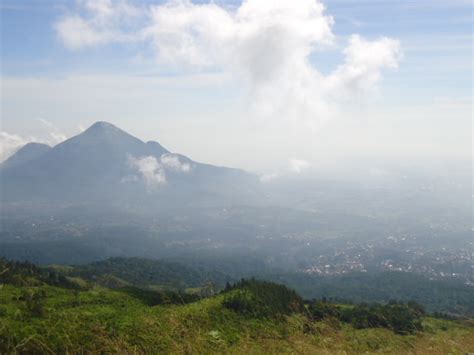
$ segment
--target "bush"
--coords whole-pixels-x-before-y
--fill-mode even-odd
[[[340,318],[341,314],[339,307],[333,304],[329,303],[324,300],[319,301],[315,301],[311,303],[308,308],[312,319],[315,320],[320,320],[331,317]]]
[[[41,317],[45,315],[44,302],[47,296],[45,289],[25,289],[19,299],[25,302],[25,306],[30,315],[36,317]]]
[[[244,279],[232,286],[228,285],[224,292],[226,295],[222,304],[227,308],[233,310],[239,313],[255,317],[270,317],[289,314],[296,312],[302,311],[304,308],[302,299],[294,290],[290,289],[285,286],[263,281],[259,281],[254,279],[246,280]]]
[[[71,282],[64,276],[57,273],[53,270],[40,267],[28,262],[10,261],[0,258],[0,284],[10,284],[18,286],[40,286],[46,284],[53,286],[68,288],[77,288],[77,285]]]
[[[424,314],[424,310],[422,306],[414,302],[400,303],[393,301],[386,305],[373,305],[361,304],[350,307],[343,308],[333,304],[322,301],[314,301],[310,303],[308,308],[313,320],[319,320],[327,318],[336,318],[343,322],[350,323],[357,329],[372,328],[378,327],[391,329],[398,334],[411,334],[422,329],[421,318]]]
[[[163,304],[184,304],[194,302],[200,299],[197,295],[192,295],[179,292],[167,291],[159,291],[149,290],[131,286],[120,288],[119,291],[123,292],[139,300],[143,303],[147,305],[152,306]]]

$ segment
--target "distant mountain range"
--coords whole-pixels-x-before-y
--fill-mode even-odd
[[[25,202],[78,203],[83,204],[92,203],[154,207],[228,203],[232,201],[244,202],[247,198],[253,199],[258,190],[259,181],[257,176],[241,170],[214,166],[196,162],[183,155],[172,153],[155,141],[144,142],[110,123],[104,122],[97,122],[85,131],[53,147],[37,143],[29,143],[0,165],[0,176],[2,185],[2,198],[4,202]]]

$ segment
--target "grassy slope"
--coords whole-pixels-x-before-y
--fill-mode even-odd
[[[411,336],[401,336],[385,329],[373,329],[357,330],[346,324],[328,321],[309,323],[303,315],[296,315],[278,320],[263,320],[247,318],[222,307],[222,295],[186,305],[166,305],[151,307],[145,305],[138,300],[122,292],[99,288],[87,291],[77,291],[47,286],[41,286],[47,293],[45,304],[45,314],[41,317],[34,317],[28,312],[24,301],[19,300],[24,289],[4,284],[0,292],[0,352],[57,353],[106,352],[137,353],[214,353],[329,353],[339,352],[348,354],[366,352],[429,354],[464,353],[474,350],[474,328],[455,322],[425,318],[425,332]]]

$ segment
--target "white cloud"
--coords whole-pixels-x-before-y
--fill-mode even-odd
[[[308,161],[301,159],[289,159],[287,167],[283,171],[277,172],[266,173],[259,176],[260,182],[264,183],[268,183],[278,179],[291,177],[291,176],[296,174],[299,175],[308,170],[312,166]]]
[[[0,131],[0,162],[2,162],[8,158],[20,148],[32,140],[14,134],[10,134],[4,131]]]
[[[289,163],[289,170],[294,173],[299,174],[303,172],[311,167],[311,164],[305,160],[299,159],[290,159],[288,165]]]
[[[42,118],[38,118],[37,121],[41,123],[47,130],[46,134],[42,134],[42,137],[25,136],[14,134],[10,134],[4,131],[0,131],[0,162],[2,162],[11,156],[19,149],[28,143],[34,142],[41,143],[53,146],[67,139],[67,136],[63,133],[55,126],[50,122]]]
[[[191,71],[220,71],[231,74],[244,87],[251,106],[258,117],[290,124],[290,126],[317,129],[327,120],[339,114],[340,108],[353,98],[361,99],[361,95],[376,86],[381,77],[382,69],[396,68],[401,55],[399,42],[385,37],[369,41],[357,35],[351,36],[344,51],[345,61],[330,74],[324,76],[309,58],[330,47],[335,50],[336,36],[333,32],[334,19],[325,13],[325,8],[321,0],[245,0],[237,8],[230,10],[213,2],[202,4],[195,4],[188,0],[171,0],[159,5],[135,7],[124,1],[103,0],[99,1],[86,0],[80,2],[79,13],[65,16],[56,25],[59,37],[67,47],[75,49],[125,41],[142,41],[153,46],[160,66],[172,66]]]
[[[149,188],[157,187],[167,183],[167,178],[166,171],[170,171],[182,173],[189,173],[192,168],[191,164],[181,162],[179,156],[169,153],[165,153],[158,159],[153,156],[149,156],[138,158],[131,156],[128,157],[128,162],[131,167],[136,169],[142,179]],[[130,179],[125,179],[125,181],[132,180],[136,180],[136,175]]]
[[[81,18],[77,16],[70,16],[57,23],[56,27],[61,39],[66,46],[71,49],[78,49],[83,47],[101,44],[104,44],[113,39],[112,34],[96,31],[91,25]]]
[[[155,157],[151,156],[140,158],[136,158],[130,156],[128,160],[131,167],[136,168],[141,177],[149,188],[156,187],[167,183],[165,171],[162,166]]]
[[[266,174],[261,174],[259,177],[260,182],[265,183],[267,183],[277,179],[281,176],[280,175],[276,173],[270,173]]]
[[[182,163],[177,155],[169,153],[166,153],[160,156],[160,162],[164,167],[174,171],[185,173],[187,173],[191,171],[191,165],[188,163]]]
[[[136,36],[126,32],[130,30],[133,19],[138,18],[140,14],[140,9],[130,5],[125,1],[99,0],[82,0],[77,2],[83,15],[74,14],[65,16],[55,24],[55,28],[60,39],[67,48],[76,50],[82,48],[108,44],[109,43],[135,40]]]
[[[328,78],[329,88],[335,92],[341,93],[340,89],[347,91],[359,92],[369,90],[373,88],[379,80],[381,76],[381,69],[386,68],[397,68],[401,56],[400,43],[396,40],[384,37],[376,41],[368,41],[357,35],[351,35],[348,46],[344,49],[345,63],[338,67]]]
[[[48,143],[54,145],[61,142],[65,141],[68,137],[57,128],[54,124],[47,120],[43,118],[38,118],[37,120],[43,124],[47,129],[48,127],[48,134],[50,137],[50,139],[48,139]]]

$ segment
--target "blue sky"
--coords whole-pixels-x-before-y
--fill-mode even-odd
[[[344,119],[332,118],[301,140],[297,129],[287,138],[285,125],[268,126],[268,120],[253,120],[253,110],[248,107],[246,87],[235,78],[236,73],[220,67],[192,70],[187,66],[171,66],[156,60],[156,49],[150,41],[118,41],[76,49],[70,49],[60,37],[56,24],[67,16],[90,16],[77,1],[30,0],[20,1],[1,0],[2,70],[2,131],[26,139],[51,140],[51,128],[65,136],[71,136],[96,120],[109,120],[144,139],[156,139],[175,150],[201,160],[253,169],[268,170],[282,168],[288,159],[297,157],[314,163],[322,157],[314,151],[329,150],[342,157],[351,153],[368,156],[378,144],[375,139],[368,144],[372,136],[384,137],[387,143],[378,150],[388,156],[418,155],[422,157],[433,155],[469,157],[471,153],[472,75],[472,1],[417,0],[413,1],[371,0],[327,0],[325,13],[335,19],[331,30],[336,40],[328,49],[313,51],[309,57],[312,66],[324,75],[329,75],[344,62],[344,50],[352,34],[357,34],[368,41],[375,41],[384,36],[399,41],[402,55],[398,60],[398,68],[384,70],[370,94],[364,93],[362,113],[357,107],[353,114],[344,111]],[[242,5],[237,1],[215,1],[221,8],[231,12]],[[145,9],[152,5],[161,5],[163,1],[128,1],[132,6]],[[255,154],[259,144],[264,144],[272,153]],[[249,142],[247,150],[239,145],[243,134]],[[114,102],[121,101],[129,88],[131,96],[123,105]],[[218,153],[210,141],[220,145]],[[403,147],[397,145],[401,138],[406,142]],[[286,148],[282,150],[271,148],[281,146],[282,141]],[[40,118],[50,123],[50,127],[41,123]],[[87,96],[88,86],[95,96]],[[333,149],[344,141],[346,146]],[[346,116],[356,116],[352,122]]]

